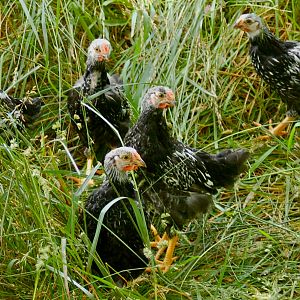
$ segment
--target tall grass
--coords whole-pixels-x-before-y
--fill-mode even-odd
[[[296,299],[300,297],[299,280],[299,156],[298,122],[289,138],[274,139],[269,143],[258,142],[253,139],[264,132],[264,128],[253,128],[253,120],[266,125],[271,117],[274,123],[279,122],[285,112],[285,107],[274,92],[257,77],[248,58],[247,38],[233,29],[233,23],[242,12],[254,11],[264,17],[272,31],[282,38],[300,40],[299,27],[299,1],[214,1],[194,0],[189,2],[181,0],[175,1],[38,1],[20,0],[1,3],[0,62],[0,88],[17,97],[24,96],[28,93],[42,95],[45,104],[41,116],[29,130],[21,132],[13,127],[11,133],[2,133],[0,147],[0,299],[7,299],[179,299]],[[81,166],[80,144],[71,129],[66,106],[66,92],[84,71],[87,47],[91,40],[99,36],[108,38],[114,46],[109,70],[122,74],[126,94],[134,109],[134,120],[138,117],[139,101],[148,86],[160,84],[169,86],[176,91],[177,104],[168,117],[174,136],[188,144],[213,153],[222,148],[249,148],[252,153],[248,170],[232,190],[223,190],[216,196],[215,207],[209,215],[202,220],[195,220],[180,233],[180,244],[175,252],[180,257],[167,274],[144,274],[126,287],[120,288],[107,277],[96,276],[85,270],[91,247],[77,224],[77,218],[89,190],[78,190],[66,177],[74,172],[75,168],[70,156]]]

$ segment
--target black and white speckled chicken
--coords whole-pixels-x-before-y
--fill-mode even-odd
[[[300,42],[290,41],[283,41],[274,36],[264,24],[260,17],[253,13],[249,14],[244,14],[240,16],[234,25],[235,28],[238,28],[247,33],[250,43],[250,56],[254,67],[256,71],[280,96],[282,101],[286,103],[288,109],[286,118],[273,129],[271,131],[272,134],[277,135],[281,135],[283,131],[300,113]]]
[[[7,125],[15,122],[16,126],[20,129],[25,126],[28,126],[34,122],[39,115],[42,105],[44,104],[40,97],[35,98],[25,97],[22,99],[12,97],[6,94],[4,91],[0,90],[0,104],[1,110],[0,117],[1,115],[0,124],[0,129]]]
[[[145,182],[142,188],[141,194],[148,207],[152,206],[160,213],[167,212],[170,216],[170,225],[175,224],[180,228],[189,221],[207,212],[212,203],[213,197],[218,188],[225,187],[232,185],[240,174],[245,168],[245,162],[249,155],[247,150],[226,150],[215,155],[211,155],[207,153],[190,147],[172,138],[163,115],[164,110],[175,105],[174,93],[167,87],[158,86],[149,89],[142,101],[142,112],[137,122],[129,131],[124,140],[125,145],[133,147],[138,151],[147,165]],[[172,257],[177,237],[170,239],[165,259],[161,267],[165,272],[172,263]]]
[[[124,199],[113,204],[105,214],[96,249],[102,261],[108,265],[109,269],[113,272],[120,272],[120,276],[128,280],[137,277],[143,272],[147,265],[147,260],[143,252],[144,245],[141,236],[137,229],[135,215],[132,207],[128,199]],[[128,172],[145,166],[145,164],[136,150],[130,147],[121,147],[110,151],[105,157],[104,163],[104,167],[107,177],[106,181],[89,196],[85,205],[85,223],[81,218],[82,227],[86,228],[86,232],[90,240],[93,241],[97,226],[97,221],[103,208],[115,199],[119,197],[128,197],[132,199],[136,199],[136,194]],[[114,276],[116,280],[119,276]],[[147,214],[145,217],[147,223]]]
[[[102,118],[83,104],[85,98],[92,96],[91,102],[86,104],[102,115],[118,132],[121,138],[125,137],[130,125],[130,106],[123,93],[122,86],[122,81],[116,75],[108,76],[106,69],[106,62],[110,56],[111,46],[109,42],[105,39],[96,39],[89,45],[86,66],[86,70],[84,74],[75,84],[69,93],[68,100],[68,107],[72,123],[79,136],[82,143],[88,151],[87,175],[90,173],[92,162],[92,151],[99,161],[103,162],[104,157],[109,149],[120,146],[121,142],[118,136],[109,124]]]

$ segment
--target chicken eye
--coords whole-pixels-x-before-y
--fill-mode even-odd
[[[127,160],[131,157],[127,154],[126,154],[122,156],[122,159]]]
[[[253,23],[253,20],[249,19],[247,19],[246,18],[245,23],[249,25]]]
[[[159,98],[163,98],[164,97],[164,93],[160,92],[158,92],[157,95]]]

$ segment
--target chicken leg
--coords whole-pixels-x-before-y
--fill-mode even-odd
[[[177,258],[178,257],[173,257],[174,252],[175,248],[178,243],[178,235],[176,235],[171,238],[170,239],[169,235],[165,232],[162,237],[160,237],[156,229],[152,224],[151,226],[151,230],[153,234],[155,241],[150,243],[151,247],[154,248],[158,248],[158,250],[155,256],[155,262],[156,262],[163,273],[167,272],[170,268],[172,264]],[[165,251],[165,256],[162,262],[160,258],[163,254]]]
[[[86,156],[87,156],[86,170],[85,173],[86,177],[84,178],[78,178],[73,176],[69,177],[71,180],[75,182],[78,186],[82,186],[82,185],[86,179],[90,174],[92,170],[93,166],[93,157],[89,150],[85,151],[86,152],[87,152]],[[88,186],[93,186],[94,184],[94,180],[90,179],[88,182]]]
[[[295,119],[295,117],[291,116],[286,116],[284,120],[282,121],[275,127],[273,128],[270,124],[269,129],[270,133],[275,136],[281,136],[287,133],[284,131]],[[259,140],[268,140],[272,138],[272,136],[270,135],[266,135],[258,137]],[[255,122],[254,124],[257,126],[261,126],[261,124]]]

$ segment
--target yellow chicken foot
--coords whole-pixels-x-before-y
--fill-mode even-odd
[[[170,268],[172,264],[178,257],[173,257],[174,252],[175,248],[178,243],[178,237],[177,235],[169,239],[168,247],[163,261],[159,263],[159,267],[163,273],[167,272]]]
[[[174,252],[175,248],[178,243],[178,237],[177,235],[173,237],[170,239],[167,233],[165,232],[162,237],[160,237],[156,229],[152,224],[151,226],[151,230],[155,240],[154,242],[150,242],[150,246],[153,248],[158,248],[158,250],[155,256],[155,261],[158,265],[162,272],[167,272],[172,264],[177,258],[178,257],[173,257]],[[163,261],[160,260],[160,258],[164,252],[166,252]]]
[[[151,242],[150,243],[151,248],[157,248],[158,250],[155,256],[155,261],[158,261],[160,257],[164,252],[167,248],[168,244],[168,236],[166,232],[165,232],[161,238],[155,227],[151,224],[151,230],[155,241]]]
[[[271,134],[273,134],[271,135],[266,135],[258,137],[259,140],[268,140],[272,138],[272,136],[273,135],[274,135],[275,136],[282,136],[286,134],[288,132],[284,131],[290,124],[292,122],[295,120],[295,117],[288,116],[282,121],[274,128],[271,125],[272,123],[270,119],[269,124],[270,122],[269,130]],[[260,124],[256,122],[253,123],[257,126],[261,126],[261,124]]]
[[[86,169],[85,173],[86,177],[84,178],[79,178],[71,176],[69,177],[68,178],[75,182],[77,186],[82,186],[82,185],[86,179],[90,174],[93,167],[93,159],[92,157],[88,157],[87,160]],[[87,184],[89,185],[87,186],[93,186],[94,184],[94,180],[90,179]]]

